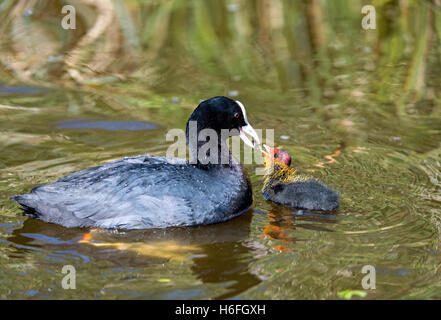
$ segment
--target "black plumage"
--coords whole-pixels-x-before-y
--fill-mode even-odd
[[[228,220],[242,214],[252,203],[252,194],[250,182],[240,165],[228,150],[224,140],[218,139],[218,156],[227,158],[227,162],[222,164],[212,161],[206,164],[204,154],[191,162],[177,158],[144,156],[130,157],[73,173],[50,184],[36,187],[27,194],[10,198],[22,205],[25,214],[44,221],[58,224],[68,227],[93,227],[131,229],[163,228],[173,226],[187,226],[216,223]],[[246,118],[245,110],[242,105],[226,97],[216,97],[202,102],[195,110],[189,119],[197,122],[198,132],[205,128],[213,129],[221,137],[221,129],[240,129],[249,125]],[[202,143],[197,141],[193,146],[194,157]]]
[[[264,198],[270,201],[297,209],[320,211],[331,211],[339,209],[339,194],[329,188],[324,184],[313,178],[298,174],[293,168],[289,167],[292,158],[285,152],[276,148],[268,148],[268,153],[264,154],[266,167],[267,170],[262,191]]]

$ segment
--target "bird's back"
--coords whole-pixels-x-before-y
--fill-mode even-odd
[[[34,188],[31,193],[11,198],[23,206],[25,211],[44,221],[55,223],[68,227],[93,227],[133,229],[162,228],[172,226],[183,226],[215,223],[230,219],[238,215],[251,205],[251,190],[246,177],[234,170],[222,172],[202,170],[183,160],[174,158],[141,156],[127,158],[77,172],[60,179],[53,183]]]
[[[262,193],[265,198],[276,203],[288,206],[298,209],[324,211],[332,211],[338,209],[339,205],[339,195],[320,182],[314,179],[310,179],[308,180],[303,180],[287,183],[283,183],[279,182],[266,187],[263,189]]]

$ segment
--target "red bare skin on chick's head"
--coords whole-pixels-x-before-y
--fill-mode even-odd
[[[288,166],[290,166],[291,162],[291,157],[288,153],[281,150],[277,148],[273,148],[265,145],[265,150],[266,148],[267,154],[263,153],[265,159],[268,163],[268,160],[280,161],[287,165]]]

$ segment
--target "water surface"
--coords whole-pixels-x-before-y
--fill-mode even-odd
[[[441,45],[440,7],[425,1],[382,1],[377,3],[377,30],[362,30],[360,10],[365,1],[216,1],[189,2],[176,0],[163,3],[114,1],[110,11],[81,7],[76,31],[61,30],[58,19],[62,4],[57,1],[6,1],[0,5],[0,40],[0,243],[0,298],[184,299],[219,298],[251,299],[338,299],[343,290],[361,290],[362,266],[376,266],[376,290],[366,290],[366,299],[441,298],[440,182],[441,178]],[[218,225],[139,231],[68,229],[21,216],[19,207],[7,198],[76,171],[130,155],[165,155],[169,144],[164,138],[169,129],[185,127],[186,120],[200,100],[218,95],[229,95],[243,102],[253,127],[275,129],[275,143],[293,156],[293,166],[319,179],[341,193],[341,210],[328,214],[297,211],[265,201],[261,195],[262,177],[255,174],[256,165],[245,165],[253,185],[254,204],[242,217]],[[77,290],[61,289],[63,265],[74,265],[77,271]],[[83,40],[95,21],[110,21],[94,41]]]

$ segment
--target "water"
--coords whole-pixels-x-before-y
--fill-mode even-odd
[[[0,53],[0,119],[0,297],[35,299],[93,298],[192,299],[210,298],[335,299],[346,290],[365,290],[366,299],[387,299],[441,298],[440,248],[441,158],[441,83],[440,8],[425,2],[377,5],[377,30],[366,31],[360,28],[362,2],[338,0],[331,3],[274,1],[263,10],[264,1],[232,3],[227,1],[189,3],[175,0],[166,4],[139,4],[114,1],[110,24],[95,42],[79,44],[98,14],[85,9],[75,31],[62,31],[56,18],[62,7],[57,1],[37,1],[30,12],[31,3],[7,1],[1,4]],[[245,165],[253,184],[254,204],[243,216],[222,224],[189,228],[123,232],[104,230],[68,229],[21,216],[19,208],[7,198],[81,169],[127,156],[144,154],[165,155],[169,143],[164,140],[168,129],[185,127],[186,120],[199,101],[216,95],[230,95],[244,103],[250,123],[256,128],[275,129],[275,144],[291,154],[295,168],[322,180],[342,194],[341,209],[331,215],[296,211],[267,202],[261,197],[262,177],[254,174],[257,165]],[[74,265],[77,273],[76,290],[62,290],[63,265]],[[361,269],[367,264],[376,267],[376,290],[363,289]]]

